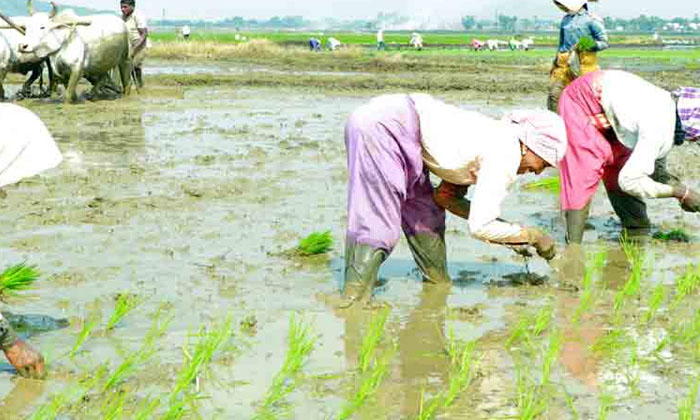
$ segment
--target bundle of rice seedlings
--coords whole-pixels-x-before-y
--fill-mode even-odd
[[[580,52],[585,52],[594,51],[596,47],[596,43],[594,39],[589,36],[583,36],[585,37],[581,37],[579,41],[577,46],[577,50]]]
[[[329,252],[333,244],[333,238],[329,230],[324,232],[315,232],[300,241],[296,249],[297,253],[302,256],[308,256],[321,254]]]
[[[561,188],[560,179],[558,176],[555,176],[535,181],[525,184],[523,188],[527,190],[538,190],[550,192],[555,193],[559,193]]]
[[[29,289],[32,285],[39,277],[39,273],[35,266],[27,266],[25,262],[8,267],[0,276],[0,300],[3,300],[8,297],[17,295],[18,292]]]
[[[680,228],[676,228],[669,231],[658,231],[654,233],[653,238],[659,240],[668,242],[670,241],[687,243],[690,242],[690,235],[687,234],[684,229]]]

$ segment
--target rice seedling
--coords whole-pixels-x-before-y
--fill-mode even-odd
[[[34,411],[28,420],[55,420],[65,410],[77,401],[83,400],[86,395],[104,376],[106,372],[106,366],[100,365],[99,367],[90,371],[83,379],[78,381],[78,385],[73,386],[65,392],[56,394],[46,403]]]
[[[123,409],[125,400],[128,394],[125,392],[117,392],[113,394],[106,401],[103,405],[101,418],[104,420],[113,420],[122,417],[123,413]]]
[[[134,295],[127,293],[120,293],[115,303],[115,310],[110,318],[107,323],[106,330],[112,330],[116,325],[116,324],[141,303],[140,298]]]
[[[690,236],[684,229],[680,228],[675,228],[669,231],[658,231],[653,234],[653,238],[661,241],[670,242],[678,242],[687,243],[691,240]]]
[[[624,252],[630,265],[630,273],[626,282],[622,288],[615,295],[613,305],[613,322],[618,321],[620,312],[625,302],[629,299],[639,295],[641,284],[647,273],[647,254],[638,243],[627,238],[627,236],[622,236],[620,242]]]
[[[674,310],[681,302],[684,298],[696,292],[700,287],[700,264],[694,267],[691,265],[688,266],[683,276],[679,277],[676,283],[676,293],[673,301],[671,305],[671,310]]]
[[[526,344],[530,349],[534,348],[533,339],[539,336],[548,329],[551,323],[553,315],[553,307],[546,305],[538,310],[537,314],[531,315],[526,315],[520,318],[519,322],[511,333],[505,344],[506,349],[510,349],[516,344],[522,342]]]
[[[527,183],[522,187],[526,190],[537,191],[544,191],[552,193],[559,193],[561,189],[561,185],[559,176],[554,176]]]
[[[572,419],[577,420],[580,418],[580,414],[576,408],[573,398],[565,388],[564,390],[564,395],[566,404],[569,409],[570,413]]]
[[[689,388],[688,395],[679,402],[678,407],[678,420],[694,420],[695,416],[694,417],[695,408],[700,382],[700,376],[689,379]]]
[[[273,380],[272,384],[268,390],[255,418],[262,419],[275,418],[274,411],[284,398],[288,395],[296,388],[297,382],[296,378],[315,346],[315,341],[311,334],[311,327],[302,321],[297,321],[295,314],[291,314],[289,323],[288,344],[286,356],[282,367]]]
[[[154,418],[154,414],[156,410],[157,410],[161,403],[160,398],[156,398],[152,400],[147,399],[136,412],[133,416],[134,420],[148,420]]]
[[[450,355],[451,361],[451,365],[448,390],[444,403],[444,407],[447,408],[453,404],[458,395],[462,393],[469,385],[472,379],[473,367],[473,358],[475,346],[475,341],[465,343],[460,343],[451,347],[457,351]]]
[[[598,338],[591,347],[591,350],[600,355],[603,355],[612,358],[626,349],[632,344],[632,338],[628,335],[626,331],[620,328],[614,328]]]
[[[85,342],[90,336],[93,331],[97,325],[99,321],[98,319],[93,317],[89,319],[83,319],[83,325],[80,331],[77,336],[76,341],[72,348],[68,354],[71,359],[77,354]]]
[[[29,289],[32,285],[39,277],[39,273],[35,266],[27,266],[24,262],[9,267],[0,274],[0,301],[4,301],[9,297],[16,296],[20,292]]]
[[[666,299],[667,295],[666,287],[662,284],[658,284],[654,289],[651,297],[649,302],[649,306],[647,310],[642,319],[642,324],[649,324],[653,320],[661,306]]]
[[[382,354],[378,354],[378,347],[382,341],[384,333],[384,329],[389,313],[389,309],[385,308],[374,316],[371,321],[368,330],[363,339],[358,358],[358,363],[354,393],[351,399],[344,404],[338,417],[339,420],[348,419],[375,393],[388,374],[388,370],[395,353],[395,348]]]
[[[309,256],[321,254],[329,252],[333,245],[333,238],[330,231],[323,232],[315,232],[300,240],[296,250],[299,255],[304,256]]]
[[[576,325],[580,320],[584,313],[588,311],[592,307],[594,299],[594,279],[600,272],[604,266],[606,261],[606,251],[600,251],[588,256],[587,264],[585,266],[584,276],[582,282],[582,291],[578,306],[572,321]]]
[[[611,407],[615,400],[613,395],[607,392],[604,392],[599,395],[599,403],[597,415],[597,420],[607,420],[610,412]]]
[[[590,52],[595,50],[597,44],[593,38],[589,36],[585,36],[580,38],[578,43],[577,46],[577,51],[582,52]]]

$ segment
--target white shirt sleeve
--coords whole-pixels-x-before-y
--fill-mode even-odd
[[[138,29],[148,29],[147,22],[147,20],[144,15],[137,10],[138,11],[134,11],[134,18],[137,30]]]
[[[501,243],[506,239],[521,234],[522,226],[496,220],[500,217],[502,203],[507,195],[509,187],[515,179],[520,160],[520,150],[517,146],[517,140],[514,140],[511,151],[510,144],[503,142],[495,142],[505,145],[506,150],[494,151],[482,161],[482,165],[479,171],[474,193],[471,203],[470,213],[468,223],[470,231],[475,238],[485,241]]]
[[[669,93],[657,87],[633,74],[619,71],[605,71],[602,104],[620,142],[634,151],[620,172],[618,180],[621,189],[629,194],[642,198],[656,198],[671,197],[674,189],[670,186],[656,182],[650,178],[654,171],[655,161],[667,155],[672,149],[676,115],[675,105]]]

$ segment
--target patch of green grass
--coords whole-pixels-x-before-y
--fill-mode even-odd
[[[300,256],[311,256],[326,253],[330,251],[333,245],[333,238],[330,231],[323,232],[315,232],[299,241],[299,243],[296,249]]]
[[[127,293],[120,293],[115,303],[115,309],[107,324],[106,329],[111,330],[115,327],[118,322],[139,305],[141,301],[138,296]]]
[[[525,184],[523,188],[526,190],[536,190],[549,192],[554,193],[559,193],[561,190],[561,185],[559,176],[555,176],[542,179]]]
[[[40,274],[35,266],[27,266],[24,262],[9,267],[0,274],[0,300],[4,301],[7,297],[16,296],[20,292],[30,289],[33,283],[38,279]]]
[[[315,340],[312,334],[310,326],[302,321],[297,321],[295,314],[292,314],[289,322],[289,329],[287,345],[287,351],[284,362],[282,367],[275,377],[254,419],[273,419],[277,418],[275,411],[283,401],[285,397],[291,393],[297,386],[297,377],[302,368],[315,346]]]
[[[653,234],[653,238],[661,241],[672,242],[678,242],[687,243],[691,240],[690,236],[684,229],[680,228],[675,228],[668,231],[658,231]]]

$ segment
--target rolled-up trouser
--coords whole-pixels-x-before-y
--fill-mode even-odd
[[[419,120],[412,100],[406,95],[388,95],[375,98],[352,113],[347,122],[345,133],[349,175],[348,196],[348,223],[346,243],[367,245],[390,254],[398,241],[402,230],[408,238],[415,259],[424,275],[429,276],[433,273],[446,273],[446,262],[444,241],[445,212],[433,202],[433,188],[430,182],[428,169],[424,166],[422,158]]]
[[[18,338],[16,334],[13,330],[8,321],[0,313],[0,350],[4,350],[10,347]]]
[[[571,53],[558,53],[554,61],[553,66],[550,72],[550,80],[547,107],[552,112],[558,112],[558,106],[561,95],[563,91],[576,77],[571,69],[568,61]]]

